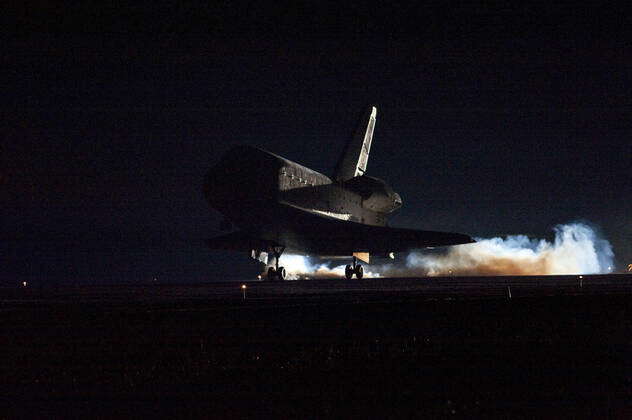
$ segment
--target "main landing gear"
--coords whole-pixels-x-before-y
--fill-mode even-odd
[[[358,264],[357,263],[357,259],[354,255],[353,260],[353,265],[347,265],[345,268],[345,276],[349,281],[355,273],[355,275],[357,279],[362,279],[363,275],[363,269],[362,265]]]
[[[276,280],[284,280],[286,276],[286,271],[284,267],[279,267],[279,259],[285,248],[286,247],[280,246],[272,246],[272,252],[275,258],[275,267],[269,267],[267,273],[267,278],[269,281]]]

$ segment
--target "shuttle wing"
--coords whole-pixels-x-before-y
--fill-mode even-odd
[[[284,221],[280,230],[269,231],[264,228],[256,232],[238,231],[206,240],[209,249],[217,249],[243,251],[268,249],[270,245],[284,246],[297,251],[319,255],[331,255],[349,256],[355,253],[383,254],[417,249],[464,244],[475,242],[470,236],[457,233],[415,230],[411,229],[369,225],[342,220],[288,204],[281,204],[275,209],[278,219]]]
[[[355,252],[366,252],[374,254],[380,254],[405,251],[412,249],[416,249],[464,244],[476,242],[469,236],[457,233],[429,231],[368,225],[349,221],[345,221],[317,214],[301,208],[285,204],[282,211],[284,219],[289,222],[287,226],[293,238],[300,239],[309,252],[318,253],[324,255],[351,255]]]

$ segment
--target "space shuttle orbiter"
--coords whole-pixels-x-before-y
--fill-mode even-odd
[[[377,114],[376,107],[370,107],[361,120],[358,130],[348,142],[337,164],[332,178],[270,152],[250,146],[239,146],[228,151],[206,176],[205,191],[208,203],[240,230],[207,240],[212,249],[248,250],[254,258],[268,264],[270,255],[275,256],[275,265],[268,268],[268,279],[285,279],[285,269],[279,266],[279,257],[286,250],[302,254],[349,257],[354,262],[346,267],[346,278],[363,278],[363,269],[356,259],[369,262],[370,255],[384,255],[409,249],[464,244],[475,242],[470,236],[456,233],[425,231],[387,227],[387,216],[402,205],[401,197],[384,181],[366,174]]]

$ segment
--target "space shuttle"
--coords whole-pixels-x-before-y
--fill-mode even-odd
[[[402,199],[387,183],[366,173],[378,109],[370,107],[363,116],[356,132],[347,143],[331,177],[265,150],[250,146],[239,146],[229,150],[207,174],[204,185],[205,196],[210,205],[224,216],[223,227],[238,229],[210,239],[206,243],[212,249],[243,251],[249,252],[250,256],[268,265],[267,280],[284,280],[287,274],[279,262],[283,252],[332,258],[348,258],[353,262],[345,267],[346,279],[363,278],[363,267],[357,260],[369,263],[372,256],[385,256],[408,250],[464,244],[475,242],[470,236],[456,233],[415,230],[388,226],[388,217],[402,206]]]

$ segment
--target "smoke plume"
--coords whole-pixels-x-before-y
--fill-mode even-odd
[[[542,239],[531,239],[524,235],[514,235],[503,238],[478,238],[476,243],[445,248],[441,251],[415,251],[408,254],[404,262],[365,266],[364,277],[464,276],[469,275],[491,276],[496,275],[547,275],[608,273],[612,271],[614,255],[610,243],[598,236],[594,229],[583,223],[570,223],[554,227],[555,238],[552,242]],[[288,279],[309,278],[344,278],[344,265],[331,267],[327,264],[314,263],[307,257],[296,255],[284,255],[281,260],[288,274]]]

